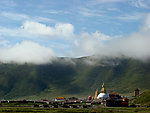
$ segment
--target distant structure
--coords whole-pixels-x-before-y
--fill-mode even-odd
[[[134,91],[134,96],[135,96],[139,95],[139,91],[140,91],[137,87]]]
[[[130,100],[125,97],[121,97],[118,93],[112,93],[110,94],[109,95],[110,98],[106,99],[106,106],[113,107],[127,107],[128,105],[128,101]]]
[[[104,84],[105,83],[102,83],[102,87],[99,94],[98,88],[95,92],[95,98],[94,96],[95,101],[100,102],[101,102],[102,105],[112,107],[127,107],[128,105],[129,98],[128,100],[125,96],[121,96],[117,93],[113,93],[107,94]],[[136,94],[138,94],[137,92]]]
[[[90,96],[89,95],[88,100],[92,100],[92,97]]]
[[[95,92],[94,100],[95,98],[96,100],[99,93],[98,88]]]
[[[109,95],[108,95],[104,86],[104,82],[102,85],[102,88],[100,92],[97,97],[97,99],[102,99],[103,100],[109,98]]]
[[[63,97],[58,97],[53,100],[55,101],[64,101],[66,99]]]

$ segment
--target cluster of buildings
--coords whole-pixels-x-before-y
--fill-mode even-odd
[[[11,104],[9,103],[21,104],[25,104],[29,105],[33,104],[35,108],[36,107],[45,107],[62,108],[82,108],[80,107],[84,108],[93,107],[98,105],[102,106],[115,107],[127,107],[128,105],[129,99],[123,96],[121,96],[117,93],[112,93],[108,94],[105,87],[104,83],[103,82],[101,90],[96,89],[94,97],[89,96],[88,99],[79,99],[75,97],[71,97],[66,99],[67,98],[62,97],[58,97],[52,100],[42,99],[44,100],[36,101],[28,101],[24,100],[18,101],[0,101],[1,104],[6,103]],[[134,92],[134,96],[140,95],[139,94],[139,90],[137,87]]]
[[[118,93],[113,93],[107,94],[104,84],[103,82],[102,86],[102,88],[99,92],[98,88],[95,92],[94,100],[95,99],[97,99],[101,101],[101,103],[105,105],[105,106],[120,107],[127,107],[128,105],[128,101],[130,100],[125,97],[120,96]],[[136,95],[138,93],[137,91]]]
[[[103,104],[106,106],[117,107],[127,107],[128,105],[129,99],[123,96],[121,96],[117,93],[113,93],[107,94],[106,89],[104,85],[104,84],[103,82],[101,90],[99,92],[98,88],[95,92],[94,100],[98,100]],[[134,91],[134,96],[135,98],[138,94],[139,96],[139,90],[137,87]]]
[[[104,83],[103,82],[101,90],[99,92],[98,88],[95,92],[95,96],[94,97],[90,96],[89,95],[88,99],[78,99],[74,97],[66,99],[63,97],[58,97],[54,99],[54,103],[58,102],[58,103],[62,102],[66,104],[75,104],[79,103],[82,104],[80,103],[84,104],[83,103],[93,106],[91,105],[100,105],[114,107],[127,107],[128,105],[129,99],[123,96],[121,96],[117,93],[112,93],[108,94],[105,87]],[[138,93],[138,89],[136,89],[135,94],[136,95],[138,95],[139,91]]]
[[[98,90],[98,88],[95,92],[95,93],[94,97],[90,96],[89,95],[88,99],[83,99],[85,100],[78,99],[74,97],[66,99],[63,97],[58,97],[54,99],[55,102],[53,103],[58,102],[63,102],[68,104],[69,103],[74,103],[72,104],[81,103],[86,103],[92,105],[96,105],[96,104],[105,106],[114,107],[127,107],[129,102],[129,99],[127,97],[123,96],[121,96],[117,93],[112,93],[108,94],[105,87],[104,83],[103,82],[101,90]],[[134,92],[134,96],[135,96],[139,95],[139,90],[137,87]]]

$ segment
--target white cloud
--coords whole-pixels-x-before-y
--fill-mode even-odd
[[[125,38],[121,37],[114,37],[108,38],[111,40],[100,40],[97,38],[91,36],[91,38],[87,38],[86,36],[84,40],[81,40],[75,41],[76,51],[77,54],[75,55],[82,56],[99,55],[100,58],[104,56],[111,57],[122,57],[122,55],[129,57],[140,59],[144,60],[150,57],[149,48],[150,37],[150,33],[144,34],[146,33],[136,33],[130,36]]]
[[[98,54],[100,56],[108,56],[115,57],[125,55],[125,56],[143,59],[150,57],[149,49],[150,35],[150,14],[148,14],[144,25],[139,31],[140,32],[133,33],[129,36],[128,37],[118,36],[109,36],[104,34],[99,31],[98,31],[91,33],[84,32],[79,34],[74,34],[74,26],[71,24],[65,23],[67,24],[57,24],[53,27],[37,22],[30,21],[26,21],[21,27],[14,30],[12,29],[6,29],[2,28],[0,32],[3,37],[3,34],[8,35],[12,34],[12,36],[17,36],[17,35],[29,37],[34,36],[40,36],[43,41],[45,39],[41,37],[48,37],[51,41],[51,38],[57,38],[57,41],[55,40],[56,45],[52,48],[55,50],[60,51],[64,51],[62,50],[66,51],[60,53],[65,55],[61,55],[64,56],[70,54],[70,56],[75,57],[81,56]],[[43,63],[47,62],[49,58],[48,56],[53,56],[53,52],[48,52],[46,51],[51,51],[51,49],[39,45],[39,44],[31,42],[22,42],[22,43],[12,46],[8,48],[1,48],[1,53],[3,52],[2,56],[0,56],[1,61],[12,61],[16,58],[18,62],[25,61]],[[63,48],[60,44],[65,45],[65,49],[61,49]],[[31,59],[30,56],[26,56],[26,53],[31,55]],[[32,59],[33,57],[35,58],[36,57],[38,59]],[[22,51],[18,53],[16,51]],[[10,57],[10,54],[12,54],[12,57]],[[33,55],[32,56],[32,51],[33,51]],[[23,49],[26,48],[28,49]],[[35,49],[38,48],[40,49]],[[23,51],[20,50],[22,49]]]
[[[43,36],[41,35],[46,36],[51,36],[49,35],[54,36],[55,36],[54,29],[43,24],[37,22],[27,21],[23,24],[22,28],[26,31],[33,34],[38,35],[39,35]]]
[[[150,9],[148,2],[149,4],[149,2],[145,0],[133,0],[132,3],[132,5],[138,8],[143,8]]]
[[[15,39],[16,38],[31,38],[32,37],[33,39],[34,36],[30,34],[21,28],[9,28],[1,27],[0,25],[0,31],[1,37],[10,37]]]
[[[90,34],[86,32],[80,34],[76,40],[74,42],[75,48],[74,48],[76,52],[74,53],[78,53],[75,55],[84,56],[98,54],[99,54],[101,49],[106,48],[104,47],[108,45],[106,43],[111,40],[115,38],[115,39],[119,37],[118,36],[112,37],[106,35],[98,31],[95,32]]]
[[[92,39],[96,39],[101,41],[102,40],[109,40],[113,37],[108,36],[104,34],[99,31],[97,31],[95,32],[90,34],[86,32],[81,33],[79,37],[81,38],[79,39],[89,39],[87,38]]]
[[[142,19],[144,15],[143,13],[139,13],[135,12],[136,13],[129,14],[125,14],[121,16],[118,16],[117,19],[125,21],[134,21]]]
[[[4,41],[0,41],[0,45],[5,46],[3,47],[7,47],[10,42],[7,40],[2,40]]]
[[[32,16],[25,14],[21,13],[17,13],[2,11],[4,12],[0,12],[0,15],[7,18],[11,20],[20,21],[27,21],[31,20],[29,21],[43,22],[50,22],[48,23],[57,22],[53,19],[39,16]]]
[[[42,24],[38,22],[31,21],[27,21],[25,22],[24,22],[22,26],[17,28],[9,28],[1,27],[0,25],[0,35],[3,36],[16,37],[14,38],[19,37],[19,38],[23,37],[26,38],[30,38],[34,39],[36,37],[40,37],[55,38],[70,39],[74,37],[74,27],[73,25],[68,23],[64,24],[58,24],[60,23],[55,24],[55,26],[54,27],[48,26],[47,26],[44,24]]]
[[[124,2],[128,0],[123,0],[125,1],[121,0],[96,0],[98,4],[99,3],[107,3],[111,2],[109,3],[116,2]]]
[[[148,48],[149,37],[146,36],[148,35],[142,35],[138,33],[136,33],[126,38],[119,40],[116,41],[118,42],[113,42],[107,47],[105,52],[103,53],[106,54],[108,56],[117,56],[115,57],[123,55],[129,57],[141,59],[144,59],[150,57],[149,54],[148,50],[149,46]]]
[[[44,13],[53,14],[70,14],[70,12],[69,11],[59,10],[45,10]]]
[[[34,17],[29,20],[33,20],[37,22],[50,22],[51,23],[56,22],[56,20],[49,18],[37,16]]]
[[[84,16],[90,17],[97,16],[103,16],[103,13],[106,11],[98,10],[91,10],[87,8],[80,8],[79,11],[80,14]]]
[[[24,20],[29,19],[29,16],[24,14],[13,13],[7,12],[1,12],[1,14],[0,12],[1,16],[7,17],[7,18],[15,20]]]
[[[0,62],[7,63],[11,62],[20,63],[25,63],[25,62],[37,64],[48,63],[48,62],[50,63],[54,58],[55,60],[56,56],[52,49],[50,48],[45,47],[40,45],[37,43],[36,43],[29,41],[24,41],[20,43],[18,43],[15,45],[11,47],[6,47],[0,48],[0,54],[1,54],[0,58]]]
[[[88,2],[89,7],[90,6],[92,5],[96,5],[105,4],[112,3],[125,2],[129,0],[92,0]]]
[[[150,28],[150,13],[149,13],[146,18],[145,23],[145,25],[140,29],[143,31],[149,32]]]
[[[39,35],[39,36],[54,37],[59,37],[72,38],[74,34],[74,26],[71,24],[66,23],[68,24],[56,24],[55,27],[45,26],[47,25],[36,22],[31,21],[27,21],[23,24],[22,28],[26,31],[32,34]]]
[[[146,22],[144,26],[138,31],[140,32],[132,33],[130,36],[126,37],[119,36],[117,37],[111,37],[104,34],[98,32],[89,34],[87,33],[81,34],[80,37],[81,39],[75,41],[76,51],[77,52],[79,56],[90,55],[95,55],[113,57],[120,57],[123,55],[129,57],[136,58],[144,60],[149,58],[150,56],[149,50],[150,34],[150,15],[148,15],[146,19]]]

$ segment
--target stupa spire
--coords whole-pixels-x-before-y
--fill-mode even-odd
[[[106,90],[104,86],[104,82],[103,81],[102,86],[101,93],[106,93]]]

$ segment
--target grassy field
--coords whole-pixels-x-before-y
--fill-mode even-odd
[[[6,113],[7,112],[11,113],[16,112],[25,112],[23,113],[27,112],[30,113],[34,112],[38,113],[36,112],[47,113],[76,113],[80,112],[85,113],[89,112],[90,113],[90,112],[93,113],[91,112],[96,113],[136,113],[134,112],[139,113],[150,113],[150,108],[124,108],[126,107],[122,108],[121,107],[117,108],[118,107],[113,108],[107,107],[103,108],[87,109],[83,108],[85,109],[81,108],[83,109],[67,108],[54,108],[56,109],[52,108],[32,108],[26,107],[28,108],[24,107],[1,107],[0,110],[0,112]]]

